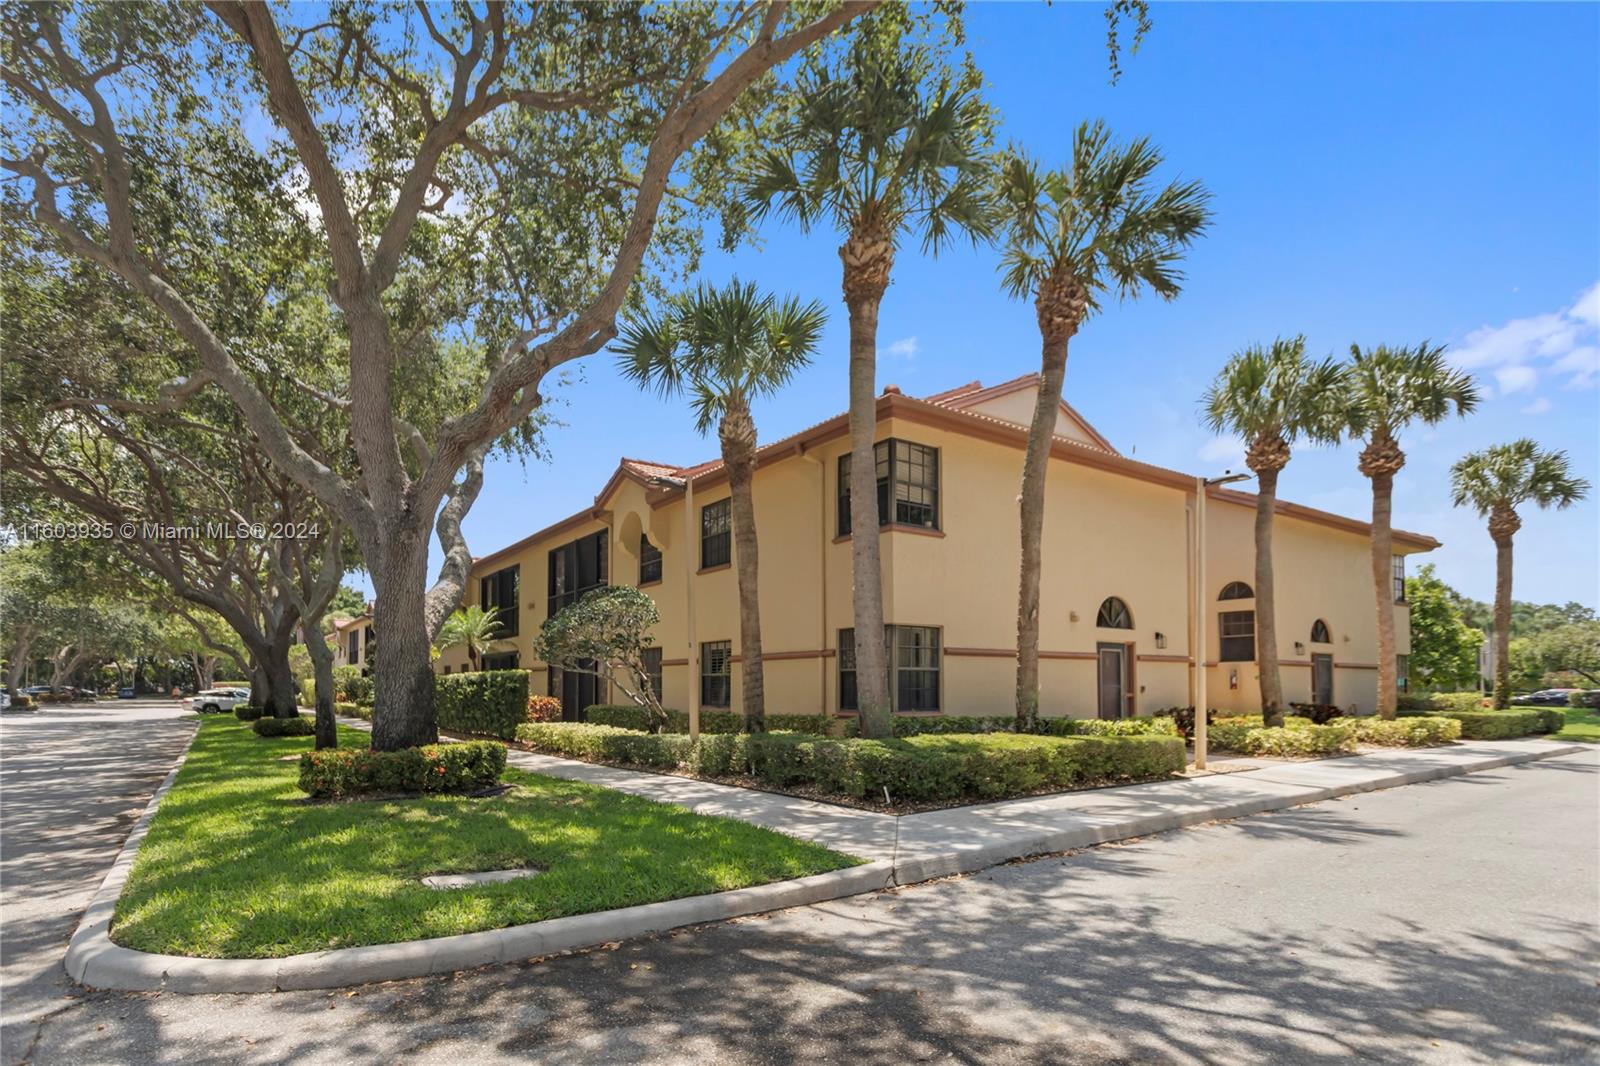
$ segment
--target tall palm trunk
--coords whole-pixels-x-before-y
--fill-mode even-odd
[[[1491,513],[1488,530],[1496,546],[1496,579],[1494,613],[1495,682],[1494,687],[1494,708],[1507,709],[1510,704],[1509,652],[1512,605],[1513,539],[1522,522],[1512,508],[1498,505]]]
[[[1376,432],[1359,458],[1359,468],[1371,481],[1373,495],[1370,534],[1371,569],[1375,598],[1377,645],[1377,712],[1382,719],[1391,720],[1396,716],[1398,700],[1397,657],[1395,627],[1395,598],[1392,586],[1393,581],[1392,492],[1394,474],[1404,465],[1404,456],[1393,437],[1383,432]]]
[[[1255,555],[1256,654],[1264,726],[1279,726],[1283,724],[1284,710],[1275,615],[1275,587],[1272,554],[1272,538],[1278,476],[1289,457],[1289,447],[1280,437],[1262,438],[1253,443],[1247,455],[1247,465],[1257,474],[1258,486],[1254,527]]]
[[[752,486],[755,466],[756,430],[744,397],[731,396],[719,425],[719,436],[724,464],[728,470],[731,493],[731,514],[740,610],[740,640],[742,699],[746,730],[753,733],[765,731],[764,704],[764,672],[759,609],[758,582],[759,559]]]
[[[1039,699],[1039,647],[1042,546],[1049,456],[1062,394],[1069,343],[1087,307],[1083,290],[1069,279],[1052,277],[1042,284],[1035,302],[1041,338],[1041,377],[1026,446],[1019,501],[1020,558],[1017,627],[1017,667],[1015,701],[1016,729],[1021,732],[1031,729],[1037,720]]]
[[[883,606],[875,450],[876,424],[876,340],[879,307],[889,279],[894,249],[889,235],[876,225],[859,223],[839,252],[844,268],[843,289],[850,325],[849,424],[851,439],[850,481],[855,672],[861,736],[888,737],[892,732]]]

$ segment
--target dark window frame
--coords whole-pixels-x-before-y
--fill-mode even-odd
[[[520,596],[520,564],[513,564],[495,571],[480,578],[479,599],[481,607],[485,610],[492,608],[497,609],[496,620],[501,624],[495,638],[517,637],[520,630],[520,612],[518,603]]]
[[[730,565],[732,549],[731,532],[731,497],[702,506],[700,518],[700,569],[705,570]]]
[[[347,663],[351,665],[357,664],[360,658],[361,644],[361,632],[353,629],[348,635],[347,646]]]
[[[879,527],[896,526],[942,531],[942,512],[941,454],[939,448],[899,438],[888,438],[874,445]],[[851,534],[850,453],[846,452],[837,461],[836,511],[838,537]]]
[[[641,532],[639,550],[639,586],[643,586],[660,582],[663,578],[663,559],[661,549],[652,544],[646,534]]]
[[[731,640],[705,642],[701,644],[700,668],[701,706],[723,709],[731,707],[731,667],[732,663]],[[718,671],[712,670],[713,661],[720,661],[722,669]]]
[[[1116,596],[1109,596],[1102,602],[1097,612],[1096,627],[1124,630],[1133,630],[1134,626],[1131,611],[1125,600]]]
[[[1251,662],[1256,660],[1255,610],[1218,612],[1219,662]],[[1248,647],[1248,654],[1240,654],[1240,646]],[[1235,632],[1228,632],[1231,624]]]
[[[606,587],[609,583],[609,530],[601,529],[551,549],[547,554],[547,616],[552,617],[562,609],[596,588]]]
[[[1330,629],[1324,619],[1316,619],[1313,624],[1309,638],[1311,643],[1322,644],[1329,644],[1333,643]]]
[[[1409,654],[1398,654],[1396,658],[1396,672],[1397,690],[1401,692],[1409,692]]]
[[[482,658],[481,670],[485,671],[498,670],[515,670],[520,669],[520,654],[517,650],[508,652],[486,653]]]
[[[644,671],[649,680],[655,698],[659,702],[664,701],[663,690],[664,683],[663,672],[663,650],[659,645],[642,649],[641,654]]]
[[[1398,604],[1406,602],[1406,592],[1405,555],[1391,554],[1391,573],[1393,585],[1394,602]]]
[[[1219,601],[1243,599],[1255,599],[1255,593],[1250,585],[1241,581],[1232,581],[1225,585],[1218,596]]]

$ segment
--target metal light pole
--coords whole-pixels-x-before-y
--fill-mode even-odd
[[[1206,567],[1206,503],[1209,486],[1248,480],[1250,475],[1226,473],[1221,478],[1196,477],[1196,556],[1194,597],[1195,601],[1195,639],[1193,651],[1195,664],[1195,700],[1193,734],[1194,748],[1194,770],[1207,769],[1208,723],[1207,671],[1205,649],[1208,624],[1205,571]]]

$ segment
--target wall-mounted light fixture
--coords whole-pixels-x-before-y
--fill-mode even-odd
[[[1069,611],[1069,620],[1074,623],[1078,621],[1079,617],[1076,611]]]
[[[1157,631],[1154,635],[1155,644],[1158,649],[1165,649],[1167,646],[1167,639],[1165,634]]]
[[[1296,655],[1303,655],[1305,652],[1305,646],[1302,642],[1296,641],[1294,644],[1294,650]]]

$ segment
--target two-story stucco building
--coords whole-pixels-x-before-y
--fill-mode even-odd
[[[370,609],[354,617],[333,620],[330,632],[324,637],[333,650],[335,667],[354,666],[361,668],[364,674],[370,672],[372,654],[375,649],[375,635],[373,615]]]
[[[1041,604],[1041,714],[1116,717],[1193,703],[1195,627],[1202,627],[1208,703],[1223,709],[1259,709],[1253,594],[1253,495],[1213,485],[1206,491],[1205,589],[1197,589],[1196,477],[1126,458],[1066,403],[1061,404],[1049,468]],[[890,639],[891,689],[897,711],[1005,715],[1013,705],[1019,544],[1017,502],[1024,443],[1038,381],[1029,375],[987,389],[976,382],[919,400],[888,387],[877,402],[883,601]],[[591,507],[475,561],[466,602],[499,607],[508,629],[483,666],[539,669],[568,714],[610,697],[590,676],[549,670],[532,656],[532,637],[551,612],[601,584],[637,584],[660,608],[655,661],[666,706],[740,707],[738,605],[726,475],[719,461],[686,467],[623,458]],[[760,595],[768,711],[781,713],[850,712],[854,706],[847,418],[842,414],[761,448],[754,488],[760,546]],[[1280,659],[1287,698],[1373,711],[1376,691],[1376,638],[1366,522],[1280,501],[1274,531]],[[1409,620],[1403,596],[1404,556],[1439,546],[1430,536],[1395,531],[1396,623],[1401,678],[1409,648]],[[467,669],[465,650],[453,647],[437,661],[441,672]]]

